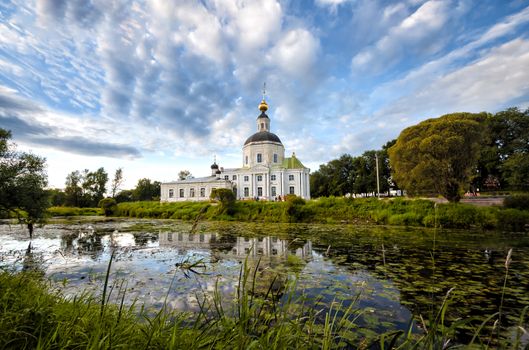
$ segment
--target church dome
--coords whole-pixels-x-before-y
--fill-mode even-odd
[[[211,169],[217,169],[220,167],[215,163],[214,162],[211,166]]]
[[[266,131],[261,131],[256,133],[251,136],[245,141],[244,145],[255,142],[266,142],[266,141],[279,143],[282,144],[282,143],[278,136],[270,132]]]

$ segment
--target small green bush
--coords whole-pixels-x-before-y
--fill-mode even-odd
[[[529,210],[529,194],[517,194],[519,195],[514,195],[506,197],[504,200],[504,207],[508,208],[525,210]]]
[[[103,209],[105,216],[109,216],[113,215],[117,208],[117,203],[115,199],[111,198],[105,198],[101,200],[100,200],[98,204],[98,206],[102,209]]]

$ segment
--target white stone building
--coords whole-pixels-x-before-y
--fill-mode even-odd
[[[218,188],[226,188],[233,189],[237,199],[241,200],[247,199],[274,200],[282,198],[288,194],[294,194],[305,199],[310,199],[310,190],[309,177],[310,169],[305,167],[293,153],[291,157],[285,157],[285,149],[279,137],[270,131],[270,119],[266,113],[268,106],[263,97],[263,99],[259,106],[261,113],[257,118],[257,132],[249,137],[243,145],[242,162],[242,168],[227,168],[219,167],[215,161],[211,168],[211,175],[207,177],[189,179],[165,183],[161,185],[161,202],[208,200],[212,190]]]

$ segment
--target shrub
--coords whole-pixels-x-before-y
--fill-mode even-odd
[[[504,199],[504,207],[509,208],[525,210],[529,210],[529,194],[518,194],[520,195],[515,195],[509,196]]]
[[[506,231],[524,231],[526,226],[529,225],[529,212],[516,209],[512,209],[497,210],[497,228]]]
[[[235,194],[232,190],[224,188],[218,188],[220,189],[215,189],[211,191],[210,199],[219,201],[220,203],[218,214],[222,214],[233,215],[234,213],[234,204],[236,200]]]
[[[98,206],[102,209],[103,209],[105,216],[110,216],[114,214],[117,208],[117,203],[115,199],[111,198],[105,198],[101,200],[100,200],[98,204]]]

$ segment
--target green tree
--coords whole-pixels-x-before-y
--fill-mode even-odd
[[[74,171],[67,175],[66,179],[65,188],[65,205],[67,206],[80,207],[81,205],[83,194],[83,188],[81,187],[82,181],[82,174],[78,171]]]
[[[119,190],[123,182],[123,169],[121,168],[117,168],[119,169],[116,169],[114,177],[112,181],[111,188],[111,192],[112,198],[116,198],[115,197]]]
[[[230,189],[224,188],[218,188],[220,189],[215,189],[211,191],[210,198],[211,200],[215,200],[220,202],[219,210],[218,213],[220,214],[225,213],[229,215],[233,215],[234,211],[234,206],[236,199],[234,191]]]
[[[100,200],[98,204],[98,206],[104,210],[104,212],[105,216],[109,216],[113,215],[117,208],[117,203],[115,199],[113,198],[105,198],[101,200]]]
[[[83,182],[82,184],[84,201],[82,206],[87,207],[96,207],[101,199],[103,199],[106,191],[106,185],[108,181],[108,175],[102,166],[101,168],[94,172],[89,171],[85,168],[83,175]]]
[[[129,202],[133,201],[133,191],[131,190],[121,190],[120,192],[116,194],[115,198],[117,203],[125,202]]]
[[[157,181],[151,182],[151,180],[147,178],[139,179],[136,188],[132,192],[132,199],[135,201],[142,201],[159,200],[161,183]]]
[[[66,202],[66,194],[63,190],[55,188],[53,189],[49,189],[48,192],[50,203],[53,206],[64,206]]]
[[[192,175],[190,171],[188,170],[183,170],[178,173],[178,179],[180,180],[184,180],[190,178],[192,178]]]
[[[436,193],[441,195],[451,202],[458,202],[464,189],[471,181],[475,175],[477,163],[480,153],[480,147],[485,135],[485,124],[488,114],[454,113],[433,119],[429,119],[402,131],[395,144],[389,150],[390,161],[395,181],[411,195]]]
[[[11,136],[11,132],[0,128],[0,211],[9,214],[15,214],[21,223],[26,223],[31,239],[33,234],[34,224],[44,222],[45,212],[49,205],[49,195],[45,188],[47,185],[47,175],[45,169],[45,159],[28,153],[18,152],[15,149],[15,145],[9,142]]]

